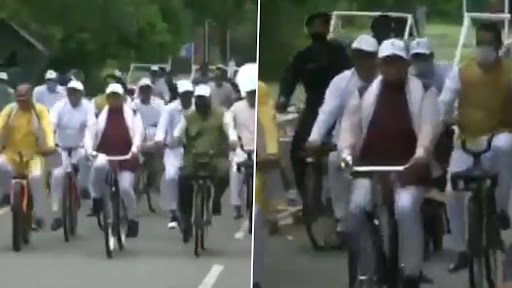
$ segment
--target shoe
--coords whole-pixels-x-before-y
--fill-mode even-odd
[[[92,207],[90,213],[86,216],[90,217],[94,217],[97,216],[102,212],[103,208],[103,202],[101,198],[93,198],[92,201]]]
[[[500,210],[497,215],[497,221],[500,229],[503,230],[509,230],[511,226],[511,222],[509,214],[506,212],[508,211]]]
[[[167,225],[167,228],[171,230],[175,229],[175,228],[179,227],[179,218],[176,211],[171,211],[171,216],[169,221]]]
[[[401,287],[404,288],[419,288],[420,283],[419,278],[418,276],[404,276]]]
[[[434,283],[433,279],[429,277],[429,276],[422,272],[420,272],[419,278],[419,282],[422,284],[433,285]]]
[[[63,222],[62,218],[58,217],[54,218],[51,224],[51,231],[56,231],[62,228],[63,226]]]
[[[221,199],[216,197],[214,197],[212,203],[212,215],[216,216],[220,216],[222,213],[222,208]]]
[[[237,220],[242,219],[243,217],[242,210],[240,205],[235,205],[234,210],[234,219]]]
[[[191,217],[187,216],[183,216],[181,217],[182,221],[182,237],[183,243],[187,244],[192,236],[192,226]]]
[[[80,190],[81,198],[84,200],[90,200],[91,198],[91,196],[88,190],[88,189],[84,189],[86,188]]]
[[[39,231],[43,229],[44,227],[44,219],[39,217],[35,217],[37,218],[34,218],[33,225],[33,229],[37,231]]]
[[[469,264],[469,254],[468,256],[467,252],[459,252],[455,261],[455,262],[450,265],[448,271],[451,273],[455,273],[457,272],[465,269],[468,268]]]
[[[128,220],[128,225],[126,234],[126,238],[135,238],[138,236],[139,230],[139,224],[138,220],[130,219],[132,220]]]

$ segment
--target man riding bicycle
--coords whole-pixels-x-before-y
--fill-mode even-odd
[[[307,18],[305,24],[309,35],[312,41],[310,45],[296,54],[286,69],[280,84],[280,88],[279,97],[276,103],[276,109],[278,113],[283,113],[287,110],[289,103],[297,85],[302,81],[306,94],[305,106],[300,116],[294,135],[290,152],[291,161],[293,168],[297,188],[302,198],[304,195],[304,184],[306,165],[305,159],[303,156],[305,144],[318,114],[318,111],[323,102],[326,89],[333,78],[340,73],[352,66],[350,58],[347,54],[346,48],[338,42],[330,41],[328,38],[331,16],[329,13],[315,13]]]
[[[238,134],[244,150],[239,149],[232,153],[232,168],[230,172],[231,203],[234,207],[234,219],[242,219],[242,209],[241,205],[243,196],[241,193],[244,189],[244,176],[237,171],[237,164],[243,161],[247,158],[246,151],[254,151],[255,125],[255,119],[256,113],[255,109],[256,101],[256,91],[258,83],[257,67],[257,63],[250,63],[241,67],[237,76],[237,83],[240,88],[241,93],[244,99],[237,102],[233,105],[229,111],[232,116],[235,129]]]
[[[326,139],[330,139],[333,135],[328,134],[333,133],[332,129],[336,124],[335,134],[339,133],[339,123],[341,120],[346,103],[355,92],[364,93],[374,79],[377,74],[377,53],[379,46],[376,39],[368,35],[360,35],[353,43],[351,47],[354,64],[354,68],[343,72],[336,76],[330,83],[325,93],[325,99],[320,109],[307,143],[306,144],[307,149],[312,153],[318,150]],[[349,195],[348,180],[342,172],[338,169],[339,163],[339,153],[333,152],[329,157],[328,179],[329,189],[332,199],[333,207],[337,221],[337,230],[339,238],[339,245],[343,244],[344,237],[343,233],[346,225]]]
[[[409,165],[397,184],[393,184],[395,201],[395,214],[398,224],[398,242],[400,246],[400,265],[403,265],[402,288],[418,288],[423,261],[423,232],[422,217],[420,208],[423,200],[424,186],[428,181],[430,171],[428,161],[440,123],[436,95],[430,91],[425,92],[421,83],[416,77],[408,76],[409,56],[405,42],[397,39],[383,41],[378,52],[380,74],[362,95],[358,91],[350,98],[342,121],[339,145],[344,161],[351,163],[354,156],[358,165],[385,166]],[[360,232],[368,225],[367,214],[371,208],[372,191],[369,179],[359,178],[353,181],[350,207],[349,228],[351,249],[362,254],[359,244],[367,240],[359,237],[369,237]]]
[[[171,148],[169,143],[173,132],[186,113],[190,113],[193,107],[193,101],[194,88],[191,81],[185,80],[177,80],[178,99],[172,102],[164,108],[160,119],[155,137],[155,143],[164,149],[164,159],[165,171],[162,180],[160,199],[160,206],[162,210],[168,212],[169,220],[167,227],[169,229],[175,229],[178,225],[179,218],[178,207],[178,179],[179,173],[183,160],[183,155],[184,151],[182,146]]]
[[[163,169],[162,152],[154,150],[154,141],[158,123],[165,105],[164,101],[153,95],[153,85],[149,78],[142,78],[139,82],[137,92],[134,101],[131,102],[130,106],[139,113],[144,126],[145,136],[143,147],[141,147],[143,159],[143,163],[142,164],[148,173],[147,182],[149,186],[150,192],[158,192],[160,189],[160,185]]]
[[[229,184],[229,151],[235,151],[238,147],[238,135],[234,129],[231,116],[227,115],[223,108],[211,104],[210,99],[210,87],[202,84],[195,87],[195,110],[183,117],[173,133],[172,139],[173,147],[177,147],[183,143],[184,147],[184,158],[183,166],[180,172],[179,181],[179,206],[181,211],[183,223],[183,236],[184,242],[188,242],[192,232],[191,221],[193,201],[193,187],[192,178],[196,172],[195,161],[195,153],[204,154],[208,154],[212,152],[211,164],[213,176],[212,182],[214,187],[211,213],[214,215],[221,215],[221,202],[222,196]]]
[[[95,111],[93,106],[90,102],[83,98],[84,91],[84,87],[82,83],[73,79],[67,86],[67,98],[63,99],[54,105],[50,111],[50,115],[51,123],[56,135],[58,146],[64,148],[76,148],[71,159],[66,160],[79,164],[79,171],[78,178],[81,191],[88,189],[89,181],[88,175],[83,172],[87,170],[89,164],[85,156],[85,152],[83,148],[83,143],[87,127],[93,126],[96,122]],[[53,209],[54,217],[50,230],[55,231],[61,228],[63,224],[63,220],[61,217],[61,202],[66,171],[64,166],[52,170],[51,179],[52,211]],[[64,163],[68,155],[62,154],[62,162]]]
[[[56,150],[54,136],[50,121],[49,113],[45,106],[34,102],[32,98],[32,87],[28,84],[20,84],[15,91],[15,98],[16,102],[10,104],[4,108],[0,114],[0,132],[3,143],[0,160],[0,185],[4,199],[9,199],[9,190],[11,178],[19,173],[27,173],[30,189],[33,199],[35,220],[34,221],[35,226],[40,230],[44,225],[44,210],[45,200],[43,188],[44,184],[43,174],[45,170],[45,162],[43,157],[53,154]],[[19,166],[23,164],[18,162],[19,153],[22,153],[24,157],[30,157],[29,167],[29,171],[22,171],[23,167]]]
[[[88,155],[94,158],[91,174],[91,182],[93,198],[93,211],[95,215],[99,214],[103,208],[103,203],[101,198],[104,193],[108,193],[109,188],[106,181],[107,175],[111,169],[115,169],[117,173],[117,178],[119,185],[119,191],[125,205],[128,219],[128,224],[126,238],[132,238],[137,237],[139,228],[139,223],[137,219],[137,210],[134,189],[135,174],[139,165],[139,153],[144,133],[143,123],[140,115],[125,103],[125,96],[124,91],[121,85],[117,83],[113,83],[107,86],[106,93],[107,105],[97,118],[97,125],[90,126],[86,133],[84,140],[84,145]],[[132,158],[115,164],[109,162],[103,155],[112,156],[122,156],[130,154]],[[117,167],[110,167],[113,165],[117,165]]]
[[[512,185],[512,160],[512,115],[509,110],[512,106],[511,91],[512,85],[510,77],[512,71],[508,63],[498,55],[503,45],[501,30],[497,23],[483,22],[476,27],[476,44],[477,48],[475,57],[453,70],[446,81],[444,88],[439,100],[441,115],[444,122],[457,125],[459,132],[458,138],[474,139],[486,135],[494,134],[491,150],[482,159],[485,166],[490,169],[497,172],[499,180],[496,191],[497,217],[499,225],[505,230],[510,228],[510,219],[508,211],[508,207]],[[459,253],[456,260],[449,268],[450,272],[455,272],[467,267],[469,263],[465,245],[466,241],[465,195],[461,193],[448,193],[447,207],[451,230],[451,235]],[[449,172],[461,171],[471,166],[473,157],[464,153],[457,143],[452,153],[449,168]],[[493,97],[487,97],[491,90]]]

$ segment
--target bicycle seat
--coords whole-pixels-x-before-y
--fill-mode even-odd
[[[497,186],[498,176],[497,174],[483,167],[481,160],[481,156],[490,151],[494,135],[492,134],[487,137],[482,137],[475,142],[473,146],[480,146],[479,150],[473,150],[469,148],[466,140],[462,138],[461,145],[462,150],[467,154],[472,156],[473,160],[472,166],[464,170],[453,172],[450,176],[450,182],[453,190],[458,191],[475,191],[479,189],[481,184],[486,184],[485,188],[494,190]],[[481,145],[485,141],[485,146]]]

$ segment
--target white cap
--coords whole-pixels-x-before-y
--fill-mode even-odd
[[[123,86],[117,83],[112,83],[107,86],[106,91],[105,93],[108,94],[114,93],[124,95],[124,91]]]
[[[198,85],[195,87],[194,94],[196,96],[201,96],[210,97],[211,92],[211,88],[207,85],[201,84],[202,85]]]
[[[428,55],[432,53],[432,50],[429,42],[427,38],[416,38],[410,45],[410,55],[417,54],[426,54]]]
[[[365,51],[370,52],[377,52],[379,49],[379,45],[376,39],[369,35],[360,35],[352,44],[351,48]]]
[[[45,80],[53,80],[57,78],[58,77],[57,73],[53,70],[48,70],[45,75]]]
[[[67,84],[67,88],[75,89],[80,91],[84,91],[84,86],[81,82],[76,80],[72,80]]]
[[[186,92],[194,92],[194,87],[191,81],[187,80],[178,80],[176,83],[177,89],[179,94]]]
[[[390,56],[399,56],[405,59],[409,59],[408,55],[409,55],[408,51],[406,44],[403,40],[395,39],[388,39],[381,43],[381,44],[378,51],[378,58],[384,58]]]
[[[257,90],[258,84],[258,67],[257,63],[248,63],[240,67],[236,76],[236,82],[239,88],[243,98],[248,92]]]
[[[7,73],[5,72],[0,72],[0,80],[4,80],[7,81],[8,79],[9,78]]]
[[[159,71],[159,67],[157,65],[153,65],[150,67],[150,71]]]
[[[138,87],[147,86],[153,86],[151,80],[149,78],[145,77],[143,78],[141,78],[138,83]]]

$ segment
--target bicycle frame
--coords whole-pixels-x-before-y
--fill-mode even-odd
[[[81,198],[78,192],[77,181],[78,165],[72,162],[73,152],[77,151],[82,147],[60,147],[60,150],[67,156],[63,164],[65,173],[65,184],[63,187],[64,191],[63,191],[61,203],[63,226],[64,239],[68,243],[71,234],[73,237],[76,233],[77,223],[78,217],[77,212],[80,207],[80,202]]]
[[[374,283],[384,281],[391,287],[397,287],[399,280],[400,263],[399,254],[398,224],[394,214],[394,193],[391,193],[390,201],[383,201],[382,193],[379,201],[375,201],[377,197],[373,197],[373,206],[378,206],[383,203],[386,208],[385,211],[388,230],[388,250],[387,257],[384,256],[385,252],[383,248],[387,241],[382,241],[382,225],[376,207],[368,214],[368,226],[370,230],[367,235],[370,237],[368,245],[374,246],[361,249],[372,251],[376,254],[371,256],[364,260],[370,261],[370,264],[363,262],[365,267],[361,267],[360,257],[354,257],[361,251],[353,251],[349,252],[349,277],[350,287],[357,287],[358,283],[366,283],[369,281]],[[378,174],[391,174],[400,172],[404,170],[405,166],[358,166],[347,169],[353,178],[369,178],[374,184],[377,179]],[[372,272],[366,272],[370,275],[360,275],[360,269],[368,267],[369,265]],[[382,279],[385,274],[387,279]],[[357,267],[355,272],[353,265]],[[383,263],[384,260],[387,264]],[[381,193],[383,192],[381,187]]]

